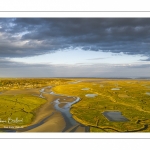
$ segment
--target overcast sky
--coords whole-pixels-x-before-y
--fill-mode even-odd
[[[0,77],[150,77],[150,18],[0,18]]]

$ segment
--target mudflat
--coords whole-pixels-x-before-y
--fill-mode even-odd
[[[44,95],[43,93],[44,98],[48,101],[40,107],[36,112],[35,118],[31,125],[37,124],[38,122],[43,121],[41,120],[47,117],[51,114],[54,114],[51,117],[46,120],[46,122],[41,125],[38,126],[32,129],[27,131],[28,132],[61,132],[65,126],[65,122],[63,117],[60,112],[58,112],[54,109],[53,102],[53,101],[57,99],[58,96],[56,96],[44,93]]]
[[[59,105],[60,109],[61,108],[67,104],[67,103],[72,102],[75,100],[75,97],[57,95],[53,94],[46,93],[47,90],[44,90],[42,97],[48,101],[45,104],[41,105],[41,107],[36,110],[34,119],[32,123],[27,127],[25,129],[21,129],[17,131],[20,132],[85,132],[86,128],[85,126],[78,123],[77,124],[77,125],[70,124],[70,121],[65,117],[67,116],[63,116],[63,114],[55,109],[54,105],[54,101],[55,101],[59,99],[60,104]],[[65,109],[64,110],[65,112]]]

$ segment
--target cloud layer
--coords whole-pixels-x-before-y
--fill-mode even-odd
[[[66,49],[70,48],[75,48],[79,47],[85,50],[97,51],[100,50],[105,51],[109,51],[114,53],[118,53],[122,52],[126,54],[135,55],[139,54],[150,57],[150,18],[0,18],[0,57],[17,57],[34,56]],[[149,61],[149,59],[146,60]]]
[[[137,77],[142,76],[149,76],[150,72],[150,18],[0,18],[0,77],[129,77],[133,76]],[[128,55],[134,55],[147,56],[145,57],[138,57],[142,59],[137,63],[130,64],[101,63],[96,62],[104,62],[103,60],[110,57],[97,55],[95,58],[92,57],[86,60],[92,64],[90,65],[83,63],[77,63],[73,65],[69,64],[55,64],[49,63],[45,64],[39,63],[32,64],[12,61],[12,58],[20,58],[45,54],[54,53],[59,50],[63,51],[65,50],[69,51],[81,49],[85,51],[96,51],[111,52],[115,56],[126,54],[128,54],[123,56],[126,57],[129,63],[129,59]]]

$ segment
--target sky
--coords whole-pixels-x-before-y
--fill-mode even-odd
[[[129,77],[133,78],[140,77],[150,77],[150,18],[0,18],[0,77],[107,77],[105,78],[114,77]]]

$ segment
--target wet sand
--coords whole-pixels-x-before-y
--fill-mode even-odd
[[[46,122],[39,126],[27,131],[28,132],[63,132],[61,131],[65,128],[65,124],[66,124],[64,119],[62,115],[60,114],[62,113],[57,112],[53,114]]]
[[[77,123],[72,123],[73,118],[70,115],[72,114],[67,114],[65,113],[67,110],[71,110],[67,107],[65,108],[66,105],[73,102],[77,99],[74,97],[67,96],[63,96],[53,93],[55,94],[49,94],[50,91],[45,89],[42,95],[47,101],[41,108],[37,110],[35,119],[32,123],[32,124],[36,124],[42,120],[44,118],[49,116],[49,114],[53,114],[47,119],[47,121],[43,123],[43,124],[32,129],[27,131],[28,132],[86,132],[84,131],[88,132],[87,127],[78,123],[75,120],[73,121]],[[55,108],[59,107],[60,110],[64,110],[61,112],[60,112]],[[58,103],[56,102],[59,102],[59,104],[60,105],[56,106]],[[49,93],[44,93],[47,92]],[[68,118],[71,117],[70,119]]]
[[[48,101],[40,107],[36,112],[36,115],[33,122],[31,123],[34,124],[35,124],[40,121],[44,118],[48,116],[48,115],[53,113],[54,111],[55,113],[55,110],[52,103],[55,99],[55,96],[47,94],[43,94],[44,98]]]
[[[48,101],[35,111],[35,117],[33,121],[30,125],[23,127],[25,128],[20,128],[16,129],[16,132],[88,132],[89,130],[86,126],[82,125],[74,120],[75,123],[73,124],[68,117],[69,115],[73,121],[73,119],[71,116],[71,114],[67,114],[68,116],[65,116],[65,113],[57,110],[56,109],[55,105],[57,104],[55,102],[58,98],[59,102],[59,105],[58,105],[60,109],[68,110],[70,111],[70,106],[69,108],[67,107],[65,108],[66,105],[73,102],[76,100],[76,97],[73,97],[55,94],[50,94],[51,92],[51,87],[45,87],[44,90],[40,88],[36,89],[32,89],[16,90],[12,90],[3,92],[3,94],[7,95],[26,94],[30,94],[36,96],[41,97],[47,100]]]
[[[35,119],[34,120],[31,125],[34,125],[41,121],[45,118],[46,118],[51,114],[52,114],[43,124],[36,127],[30,130],[25,131],[28,132],[61,132],[65,127],[65,121],[63,117],[60,112],[58,112],[54,109],[53,102],[53,101],[57,99],[58,96],[51,95],[46,93],[45,94],[44,92],[43,97],[48,101],[37,110]]]

